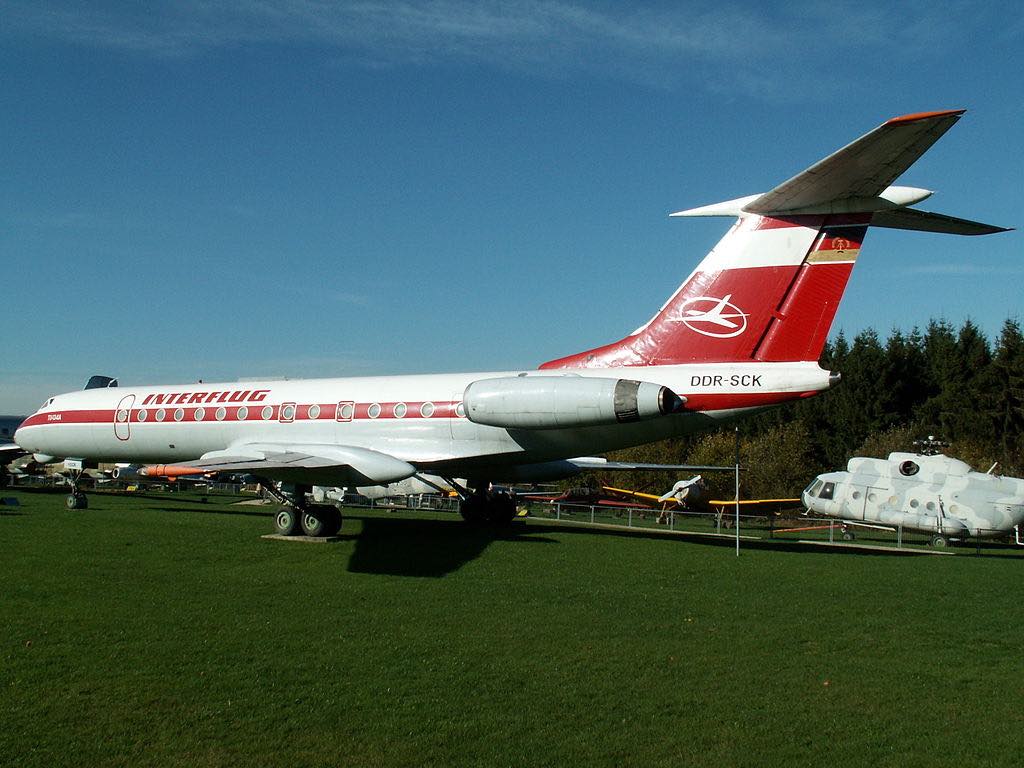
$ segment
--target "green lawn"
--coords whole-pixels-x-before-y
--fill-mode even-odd
[[[317,545],[262,540],[270,525],[269,511],[186,494],[130,498],[92,493],[88,511],[66,512],[61,495],[1,492],[21,499],[21,507],[0,507],[0,766],[254,765],[957,765],[1017,765],[1024,745],[1024,679],[1020,647],[1024,613],[1018,594],[1022,559],[994,549],[946,557],[805,551],[787,542],[747,543],[737,559],[729,541],[699,541],[648,533],[596,531],[533,520],[500,534],[466,527],[452,514],[351,510],[340,543]]]

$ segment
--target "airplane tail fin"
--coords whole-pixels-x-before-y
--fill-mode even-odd
[[[906,207],[933,194],[928,190],[890,185],[963,115],[963,110],[915,114],[894,118],[767,193],[679,212],[672,216],[737,216],[737,222],[649,322],[618,342],[544,363],[540,368],[607,367],[661,365],[696,362],[818,361],[869,225],[960,234],[985,234],[1005,229]]]

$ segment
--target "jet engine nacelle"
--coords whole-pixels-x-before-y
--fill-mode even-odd
[[[666,415],[679,409],[684,401],[665,386],[631,380],[570,376],[545,376],[541,375],[484,379],[473,382],[465,390],[463,400],[467,418],[474,423],[503,428],[538,429],[568,428],[632,422]]]
[[[134,481],[143,478],[140,472],[142,465],[136,464],[129,464],[127,465],[118,465],[112,470],[111,475],[112,479],[123,481]]]

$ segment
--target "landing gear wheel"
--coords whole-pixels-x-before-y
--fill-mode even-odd
[[[88,501],[86,495],[76,491],[66,497],[65,503],[67,508],[73,510],[86,509],[88,506]]]
[[[516,515],[516,511],[515,498],[510,493],[504,492],[498,492],[491,495],[488,500],[487,511],[487,520],[492,524],[499,526],[505,526],[511,523]]]
[[[472,524],[478,524],[486,521],[486,497],[481,494],[473,494],[462,500],[459,510],[461,515],[466,522]]]
[[[340,512],[335,507],[328,505],[311,505],[299,513],[302,532],[306,535],[312,537],[327,537],[335,535],[339,530],[341,522]]]
[[[343,518],[341,510],[334,506],[329,505],[325,505],[326,517],[326,521],[325,536],[334,536],[338,534],[342,526]]]
[[[944,536],[940,535],[934,535],[931,540],[931,545],[935,548],[943,548],[947,547],[948,543],[948,539]]]
[[[275,531],[278,535],[291,536],[300,534],[301,529],[298,512],[295,508],[289,507],[281,507],[275,515],[274,523]]]
[[[855,534],[851,531],[842,531],[842,537],[844,541],[852,541],[856,538]]]

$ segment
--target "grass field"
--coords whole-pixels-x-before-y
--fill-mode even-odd
[[[5,492],[22,503],[0,511],[0,766],[254,765],[892,765],[1017,765],[1024,745],[1024,678],[1021,655],[1020,558],[985,550],[949,557],[818,552],[783,542],[751,544],[736,559],[731,544],[528,522],[501,534],[465,527],[451,514],[352,510],[339,543],[319,545],[261,540],[271,526],[267,511],[187,494],[129,498],[93,493],[88,511],[66,512],[61,495]]]

